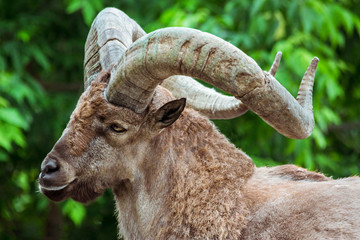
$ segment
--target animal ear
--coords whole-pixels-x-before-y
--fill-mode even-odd
[[[167,103],[163,105],[160,109],[156,111],[155,116],[155,126],[160,129],[164,128],[169,126],[177,120],[184,109],[186,104],[186,99],[184,98],[180,98],[182,99],[175,100]]]

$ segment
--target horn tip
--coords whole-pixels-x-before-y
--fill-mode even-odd
[[[276,73],[280,64],[281,59],[282,55],[282,52],[280,51],[278,51],[276,55],[272,65],[269,71],[269,73],[273,76],[275,76]]]
[[[308,75],[309,74],[314,75],[318,65],[319,59],[320,58],[314,57],[311,62],[306,73],[304,74]]]
[[[316,65],[314,64],[318,64],[319,60],[319,58],[318,57],[314,57],[311,62],[311,64]]]

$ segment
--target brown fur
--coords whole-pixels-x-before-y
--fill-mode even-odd
[[[294,165],[282,165],[284,166],[279,166],[270,170],[270,173],[275,176],[281,176],[282,178],[297,181],[326,181],[331,180],[331,179],[320,173],[312,172]]]
[[[298,167],[291,165],[270,168],[258,168],[255,173],[249,180],[244,189],[244,194],[248,200],[251,207],[250,217],[247,227],[243,230],[242,239],[360,239],[360,219],[358,214],[360,207],[360,181],[358,177],[336,180],[319,176],[314,178],[297,180],[290,175],[286,177],[287,168],[294,169]],[[312,172],[304,170],[305,175],[313,176]]]
[[[88,127],[92,125],[93,117],[97,111],[102,108],[102,105],[106,104],[105,99],[98,97],[103,93],[108,81],[110,74],[107,72],[102,72],[99,77],[99,80],[94,82],[94,84],[92,84],[91,91],[89,89],[82,94],[68,124],[70,134],[67,139],[67,144],[69,148],[72,155],[79,156],[88,148],[89,144],[96,134],[95,130]]]
[[[69,184],[61,190],[47,190],[40,187],[41,192],[50,198],[57,201],[70,197],[78,201],[85,202],[93,200],[107,188],[112,188],[115,196],[119,230],[126,239],[360,239],[360,178],[352,178],[336,181],[319,174],[291,165],[287,165],[270,168],[256,168],[249,157],[226,139],[209,120],[190,108],[186,108],[174,124],[166,128],[161,128],[154,119],[159,119],[159,110],[164,104],[175,99],[168,91],[160,87],[157,88],[151,104],[143,114],[137,114],[128,109],[107,103],[103,95],[109,75],[105,73],[91,84],[81,98],[62,137],[44,161],[44,166],[50,161],[55,160],[60,167],[57,173],[61,178],[51,181],[56,185]],[[128,130],[124,133],[113,133],[109,127],[113,123],[117,123]]]
[[[117,107],[109,105],[103,96],[106,87],[110,76],[109,72],[104,71],[99,76],[97,80],[93,82],[89,88],[82,94],[68,124],[69,132],[70,133],[67,139],[67,144],[72,155],[79,156],[88,148],[89,144],[96,134],[96,126],[94,126],[94,117],[102,121],[109,118],[112,114],[112,111]],[[122,115],[128,117],[123,117],[130,125],[140,121],[144,114],[135,114],[134,112],[124,108],[122,114]]]
[[[167,205],[170,211],[170,216],[165,228],[158,232],[157,239],[163,239],[172,237],[179,238],[217,239],[232,238],[239,238],[242,229],[246,224],[246,217],[248,212],[241,189],[245,183],[246,179],[252,175],[254,166],[250,158],[230,144],[227,139],[216,130],[212,123],[193,111],[187,110],[178,121],[165,133],[156,139],[155,146],[165,146],[168,149],[161,149],[161,154],[167,158],[173,153],[174,161],[171,168],[170,189]]]

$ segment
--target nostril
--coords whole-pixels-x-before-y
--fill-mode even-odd
[[[45,168],[45,173],[49,174],[55,172],[59,170],[59,167],[55,165],[53,165],[49,166],[51,165],[47,166],[46,170]]]
[[[51,174],[58,171],[60,169],[59,165],[54,161],[56,160],[49,160],[44,166],[42,170],[42,174],[40,175],[45,176],[47,174]]]

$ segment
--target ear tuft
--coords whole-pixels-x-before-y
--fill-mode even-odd
[[[179,117],[183,111],[185,107],[186,103],[186,99],[182,98],[177,100],[171,101],[163,105],[155,114],[156,125],[160,128],[164,128],[169,126],[175,122]]]

